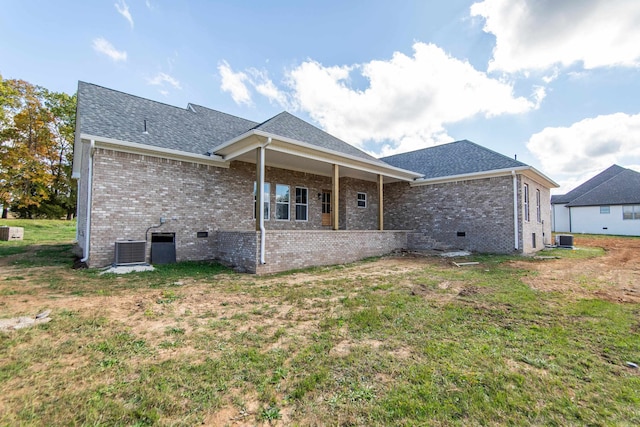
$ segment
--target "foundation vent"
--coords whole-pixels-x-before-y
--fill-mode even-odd
[[[118,265],[141,264],[145,263],[146,253],[146,241],[123,240],[115,242],[115,260],[114,264]]]

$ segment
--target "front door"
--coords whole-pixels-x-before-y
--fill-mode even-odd
[[[332,226],[331,209],[331,191],[326,190],[322,190],[322,226]]]

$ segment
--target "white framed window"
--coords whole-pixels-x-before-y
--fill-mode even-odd
[[[626,205],[624,206],[623,207],[623,220],[640,220],[640,205]]]
[[[610,214],[610,206],[600,206],[600,214]]]
[[[269,201],[270,201],[270,183],[264,183],[263,199],[264,209],[264,219],[269,221],[270,215],[270,208],[269,210],[270,205]],[[254,219],[257,218],[258,207],[256,201],[256,188],[257,184],[254,180],[253,195],[254,193]]]
[[[296,187],[295,190],[296,191],[295,198],[295,221],[308,221],[308,189],[301,187]]]
[[[528,184],[524,184],[524,190],[523,188],[524,198],[524,220],[528,222],[529,220],[530,222],[529,201],[529,186]]]
[[[290,186],[281,184],[276,184],[276,211],[275,216],[276,220],[290,220]]]
[[[541,210],[541,193],[539,189],[536,189],[536,218],[538,223],[542,223]]]
[[[367,206],[367,194],[362,192],[358,192],[357,195],[357,207],[362,208],[366,208]]]

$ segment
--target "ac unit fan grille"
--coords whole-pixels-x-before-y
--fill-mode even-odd
[[[115,264],[117,265],[138,264],[145,263],[146,255],[146,241],[134,241],[130,240],[128,241],[115,241]]]

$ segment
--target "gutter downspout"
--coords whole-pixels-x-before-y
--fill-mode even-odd
[[[264,221],[264,200],[260,199],[259,214],[260,242],[260,264],[266,264],[265,255],[266,239]],[[265,151],[267,146],[272,142],[272,138],[268,137],[267,141],[259,147],[260,153],[260,169],[259,173],[260,177],[259,179],[261,196],[262,195],[264,194],[265,165]]]
[[[92,168],[93,160],[93,156],[95,148],[95,140],[91,139],[90,144],[89,155],[88,176],[87,205],[86,210],[85,233],[84,257],[79,261],[85,263],[89,258],[90,231],[91,219],[91,211],[92,189],[93,167]]]
[[[512,171],[513,183],[513,198],[514,220],[514,244],[515,250],[519,250],[519,238],[518,233],[519,235],[518,212],[518,203],[517,192],[518,188],[517,181],[517,176],[515,170]]]

